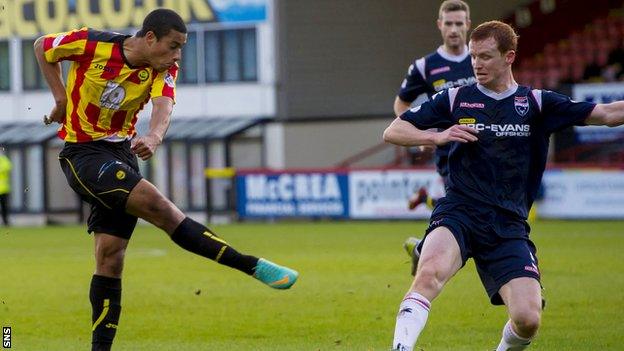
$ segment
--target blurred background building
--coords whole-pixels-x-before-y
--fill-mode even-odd
[[[51,223],[77,219],[83,212],[73,192],[67,186],[56,159],[62,145],[53,126],[45,127],[41,121],[53,102],[34,58],[32,44],[39,35],[86,26],[134,34],[148,11],[161,6],[177,10],[189,25],[188,42],[183,52],[172,124],[166,139],[152,160],[141,163],[143,174],[185,211],[200,213],[232,210],[236,203],[231,178],[206,177],[205,168],[264,169],[276,170],[417,167],[431,171],[431,160],[426,157],[412,157],[404,149],[382,144],[381,133],[393,118],[392,102],[409,63],[440,45],[440,35],[435,25],[439,1],[425,0],[0,0],[0,141],[13,162],[11,208],[29,223]],[[521,34],[516,79],[522,84],[562,91],[577,98],[604,102],[624,99],[624,84],[616,82],[624,76],[622,47],[624,28],[621,1],[597,1],[589,9],[583,0],[482,0],[470,2],[473,27],[486,20],[500,19],[513,24]],[[623,166],[622,129],[589,128],[583,131],[570,129],[555,138],[551,161],[585,163],[611,168]],[[150,109],[149,104],[139,119],[139,131],[146,131]]]

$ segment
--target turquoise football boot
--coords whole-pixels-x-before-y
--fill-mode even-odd
[[[260,258],[255,269],[253,276],[255,278],[269,286],[276,289],[288,289],[297,281],[299,273],[296,271],[286,267],[278,265],[272,262],[262,258]]]

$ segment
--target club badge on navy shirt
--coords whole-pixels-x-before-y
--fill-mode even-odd
[[[516,112],[521,116],[525,116],[529,110],[529,104],[528,97],[526,96],[518,96],[514,97],[514,107]]]

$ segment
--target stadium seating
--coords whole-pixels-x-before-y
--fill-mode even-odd
[[[583,1],[574,1],[555,1],[555,7],[546,11],[540,6],[540,1],[535,1],[528,5],[531,19],[530,23],[517,23],[515,15],[506,20],[515,25],[522,39],[519,44],[516,77],[520,83],[531,85],[536,88],[556,89],[561,83],[578,83],[583,81],[584,77],[592,81],[602,80],[601,76],[591,75],[590,67],[595,70],[606,66],[610,52],[619,46],[624,37],[624,21],[622,3],[614,1],[600,1],[590,8],[583,6],[585,10],[567,12],[566,9],[583,4]],[[560,16],[565,12],[567,16]]]
[[[622,1],[609,0],[593,2],[591,7],[583,0],[554,0],[550,2],[553,6],[544,6],[544,1],[535,0],[524,8],[528,13],[519,10],[504,21],[513,25],[520,37],[514,72],[515,79],[520,83],[538,89],[550,89],[571,95],[570,85],[587,81],[595,82],[604,79],[602,67],[606,67],[610,52],[624,45],[624,7]],[[555,155],[552,161],[559,162],[591,162],[595,164],[622,164],[624,160],[624,150],[619,146],[612,147],[611,143],[582,143],[570,132],[571,138],[557,137],[562,142],[557,142]],[[380,144],[374,146],[340,162],[335,166],[344,168],[353,166],[374,155],[386,155],[387,163],[383,166],[402,167],[431,165],[432,159],[431,154],[410,152],[403,148]]]

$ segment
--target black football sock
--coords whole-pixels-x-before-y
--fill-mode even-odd
[[[234,249],[224,240],[220,238],[203,225],[187,217],[186,217],[175,230],[171,237],[174,242],[181,247],[189,251],[215,261],[221,264],[237,269],[250,275],[254,273],[258,258],[253,256],[241,254]]]
[[[118,325],[121,309],[121,279],[106,277],[98,275],[93,275],[89,295],[92,307],[92,351],[109,351],[111,347]]]

